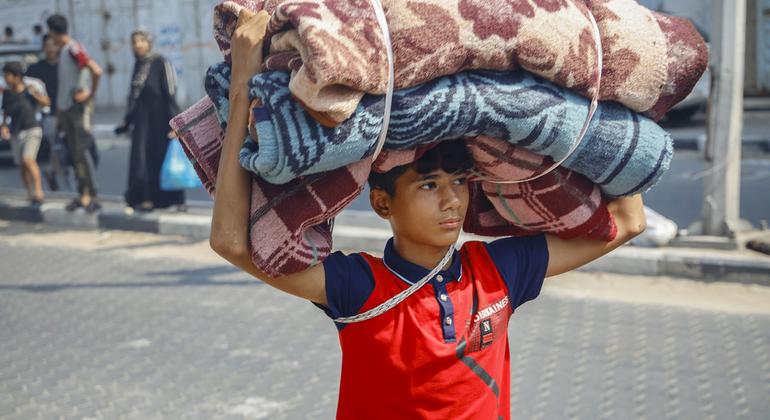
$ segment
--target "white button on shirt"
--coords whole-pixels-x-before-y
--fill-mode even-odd
[[[445,320],[446,325],[452,325],[452,319],[450,317],[446,317]]]
[[[442,293],[439,297],[441,301],[447,301],[447,295]]]
[[[439,275],[436,276],[436,280],[439,282],[443,282],[443,276],[439,274]]]

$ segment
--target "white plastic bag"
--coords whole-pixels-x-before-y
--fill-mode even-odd
[[[646,231],[631,240],[631,244],[638,246],[649,247],[658,247],[667,245],[672,239],[676,237],[678,231],[678,227],[676,223],[651,209],[646,206],[644,208],[647,224]]]

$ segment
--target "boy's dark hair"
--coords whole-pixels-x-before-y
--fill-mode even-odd
[[[23,66],[20,62],[16,61],[12,61],[4,64],[2,69],[3,73],[8,73],[18,77],[23,76],[24,72]]]
[[[66,17],[59,14],[55,14],[47,18],[46,23],[50,31],[59,34],[67,34],[68,30],[68,23]]]
[[[452,140],[450,141],[444,141],[435,147],[427,151],[416,161],[410,164],[395,167],[384,173],[371,172],[368,181],[370,189],[380,189],[385,191],[392,197],[395,193],[395,181],[410,168],[414,168],[419,174],[427,174],[436,170],[440,169],[447,173],[452,174],[467,171],[473,168],[474,164],[472,159],[465,145],[465,140]]]
[[[10,38],[13,37],[14,33],[13,27],[11,26],[6,26],[4,29],[4,33],[6,37]]]

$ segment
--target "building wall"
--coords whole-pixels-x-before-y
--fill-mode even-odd
[[[757,93],[763,93],[770,96],[770,0],[754,0],[756,7],[752,10],[755,21],[755,31],[756,35],[753,38],[753,43],[755,47],[756,56],[753,64],[756,72],[755,81]]]
[[[70,19],[73,36],[83,43],[91,54],[107,71],[95,101],[101,106],[121,107],[125,105],[133,62],[128,36],[133,29],[140,26],[150,30],[155,36],[156,50],[166,56],[175,65],[179,80],[178,98],[181,105],[188,105],[204,95],[202,82],[207,66],[221,59],[211,34],[213,6],[220,0],[0,0],[0,26],[13,25],[18,38],[33,39],[32,28],[36,22],[45,26],[45,18],[54,13],[62,13]],[[747,60],[746,92],[750,94],[770,93],[770,12],[750,8],[758,12],[756,24],[748,25]],[[711,27],[712,0],[639,0],[639,2],[652,9],[689,18],[702,30],[708,33]],[[748,0],[763,5],[770,11],[770,0]]]
[[[68,17],[70,24],[70,33],[83,44],[91,55],[105,70],[96,99],[98,106],[125,107],[134,59],[130,47],[129,35],[134,28],[142,27],[154,34],[156,51],[167,57],[177,70],[179,83],[178,98],[181,105],[188,105],[204,95],[202,83],[207,66],[222,59],[212,36],[212,19],[213,7],[219,0],[0,0],[0,26],[12,25],[19,39],[35,40],[31,29],[37,22],[45,27],[45,19],[52,14],[60,13]]]

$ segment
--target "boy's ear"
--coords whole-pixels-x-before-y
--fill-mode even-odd
[[[381,189],[377,188],[372,188],[370,191],[370,204],[373,210],[382,218],[387,219],[390,217],[390,198],[389,194],[385,191]]]

